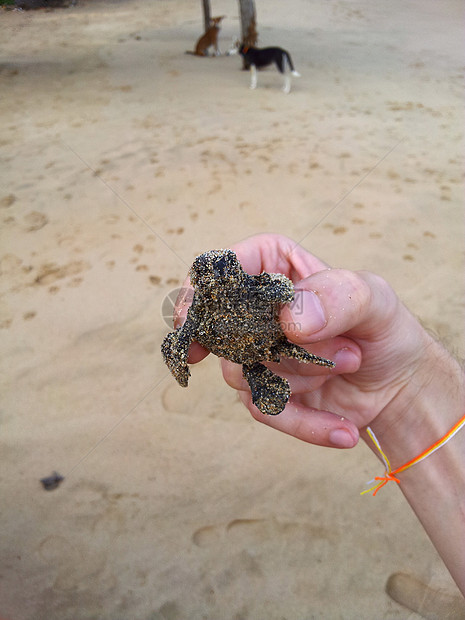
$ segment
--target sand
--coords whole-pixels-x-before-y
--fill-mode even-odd
[[[307,445],[254,422],[222,380],[216,358],[194,367],[188,391],[179,387],[164,367],[158,348],[168,328],[166,297],[179,286],[196,254],[265,231],[285,233],[334,266],[377,271],[391,282],[407,305],[460,356],[464,353],[462,98],[462,3],[454,0],[371,3],[336,0],[257,0],[259,43],[288,48],[302,77],[293,81],[291,95],[281,93],[281,78],[273,69],[259,74],[257,91],[249,91],[249,78],[236,55],[202,59],[187,55],[203,28],[199,2],[81,0],[76,7],[51,11],[0,11],[0,151],[2,408],[0,446],[0,615],[9,620],[179,620],[285,620],[432,617],[419,605],[418,582],[428,596],[438,590],[450,601],[458,591],[398,489],[388,487],[375,498],[358,495],[367,480],[381,473],[378,462],[364,444],[350,451],[333,451]],[[227,15],[219,41],[223,52],[240,30],[236,2],[217,1],[212,12]],[[406,574],[407,593],[398,604],[384,590],[393,573]],[[46,492],[38,480],[56,471],[66,478],[58,489]]]

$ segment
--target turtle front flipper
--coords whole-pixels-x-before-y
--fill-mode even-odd
[[[270,303],[285,304],[292,302],[295,296],[295,291],[292,281],[282,274],[262,272],[259,276],[249,276],[254,279],[260,286],[260,297]]]
[[[161,349],[164,360],[169,369],[175,378],[182,387],[187,387],[190,374],[187,362],[189,349],[192,339],[190,331],[185,323],[183,326],[179,327],[174,331],[167,334],[162,344]]]
[[[291,393],[288,381],[274,373],[261,363],[255,363],[251,365],[243,364],[243,375],[247,381],[251,390],[253,403],[263,414],[272,415],[276,415],[282,412],[288,401]]]

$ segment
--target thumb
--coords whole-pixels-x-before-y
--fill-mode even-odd
[[[393,328],[393,318],[398,306],[398,298],[387,283],[382,278],[368,272],[356,272],[340,269],[326,269],[310,276],[295,284],[295,299],[290,305],[284,306],[281,312],[280,320],[287,337],[298,344],[316,342],[350,332],[350,337],[371,338]]]

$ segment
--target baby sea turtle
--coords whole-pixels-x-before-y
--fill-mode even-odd
[[[279,362],[282,356],[331,368],[335,366],[334,362],[315,355],[287,340],[279,322],[279,313],[282,305],[293,301],[295,293],[293,283],[285,275],[263,272],[259,275],[250,275],[245,272],[233,251],[227,249],[207,251],[196,258],[189,273],[195,293],[184,324],[166,336],[161,348],[164,359],[171,372],[182,387],[187,387],[190,374],[187,362],[190,343],[194,340],[216,355],[242,365],[243,374],[251,389],[253,403],[263,414],[276,415],[283,410],[291,394],[288,381],[276,375],[261,362]]]

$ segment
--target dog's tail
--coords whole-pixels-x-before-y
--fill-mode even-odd
[[[285,58],[290,69],[291,70],[291,74],[295,77],[301,77],[301,74],[296,71],[293,64],[290,54],[287,52],[285,52]]]

